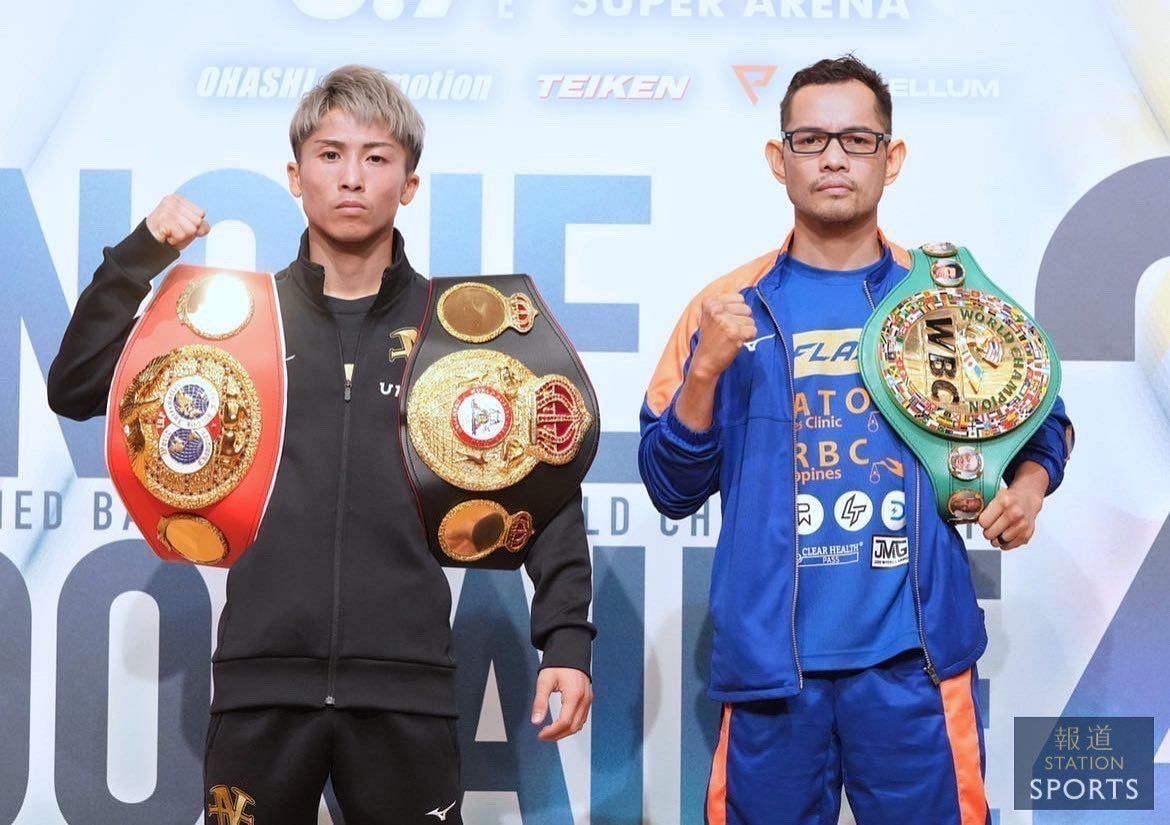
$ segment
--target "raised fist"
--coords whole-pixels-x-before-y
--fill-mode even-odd
[[[751,311],[740,293],[729,293],[703,300],[698,343],[692,360],[691,369],[700,371],[711,377],[716,377],[726,370],[737,355],[741,346],[756,337],[757,331]]]
[[[205,219],[205,211],[177,194],[166,195],[155,209],[146,219],[146,224],[152,235],[161,243],[165,243],[180,251],[187,247],[195,238],[205,236],[210,232],[210,226]]]

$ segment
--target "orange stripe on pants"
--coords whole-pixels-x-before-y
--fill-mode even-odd
[[[947,731],[953,758],[961,820],[961,825],[984,825],[987,821],[987,804],[980,760],[978,722],[973,697],[972,671],[970,670],[942,682],[940,686]]]
[[[707,799],[706,812],[708,825],[726,825],[727,817],[726,811],[727,787],[727,760],[731,709],[731,705],[724,705],[719,741],[714,754]]]

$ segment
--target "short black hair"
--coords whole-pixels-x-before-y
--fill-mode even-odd
[[[885,132],[892,131],[892,100],[888,86],[882,76],[850,53],[837,58],[823,59],[796,72],[793,76],[781,104],[781,128],[783,129],[789,115],[792,98],[799,89],[811,85],[838,84],[854,80],[862,82],[874,93],[877,101],[877,111]]]

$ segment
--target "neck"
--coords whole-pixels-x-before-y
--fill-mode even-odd
[[[380,287],[384,271],[392,263],[393,249],[393,226],[388,226],[385,232],[380,232],[360,242],[350,243],[335,241],[311,225],[308,230],[309,236],[309,257],[311,261],[322,266],[325,270],[324,295],[344,299],[356,299],[376,294]]]
[[[859,269],[873,264],[880,260],[883,252],[879,239],[876,212],[849,222],[828,223],[797,212],[793,236],[789,251],[790,256],[806,264],[820,269],[845,271]]]

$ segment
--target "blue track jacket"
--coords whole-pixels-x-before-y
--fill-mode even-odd
[[[717,384],[713,426],[701,434],[688,429],[675,417],[673,404],[697,340],[702,300],[736,290],[746,298],[759,334],[783,339],[769,304],[792,234],[782,247],[752,261],[710,284],[687,306],[658,365],[641,409],[640,474],[658,511],[676,520],[696,512],[714,492],[721,493],[722,523],[714,559],[710,596],[714,633],[709,692],[715,701],[733,703],[793,696],[803,687],[795,623],[799,587],[793,411],[792,362],[786,346],[743,348]],[[938,514],[929,476],[903,444],[911,579],[926,672],[936,683],[969,669],[984,651],[987,640],[982,611],[977,602],[967,555],[960,534]],[[1060,399],[1005,473],[1009,482],[1021,461],[1032,460],[1047,469],[1051,493],[1060,485],[1073,442],[1073,429]],[[876,305],[909,270],[910,255],[878,233],[882,244],[891,248],[894,263],[873,273],[869,285]]]

